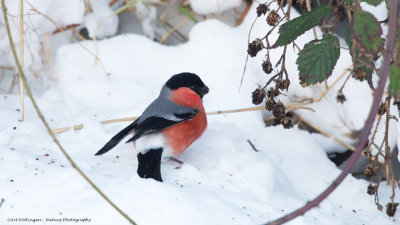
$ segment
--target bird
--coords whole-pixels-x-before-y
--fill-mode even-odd
[[[161,171],[160,164],[164,159],[176,156],[183,152],[196,140],[203,134],[207,127],[207,119],[203,104],[203,97],[209,92],[209,88],[205,85],[198,75],[187,72],[183,72],[172,76],[162,87],[159,95],[143,112],[137,119],[110,139],[95,155],[101,155],[112,149],[130,134],[134,134],[126,143],[133,142],[137,153],[138,164],[137,173],[141,178],[150,178],[162,182]]]

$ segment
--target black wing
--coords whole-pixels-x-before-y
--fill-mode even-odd
[[[134,141],[145,135],[151,134],[157,132],[159,132],[167,128],[178,124],[191,119],[200,111],[194,108],[191,112],[179,114],[173,114],[176,118],[176,120],[171,120],[161,117],[154,116],[150,117],[147,118],[139,123],[135,129],[135,133],[133,137],[129,139],[126,143]]]
[[[138,119],[125,128],[118,133],[101,148],[95,155],[99,155],[103,154],[107,152],[116,146],[123,138],[129,134],[137,127],[137,123]]]

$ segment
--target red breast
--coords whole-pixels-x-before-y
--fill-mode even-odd
[[[167,141],[167,144],[172,148],[172,154],[177,155],[181,154],[185,150],[197,139],[200,137],[205,130],[207,126],[207,120],[204,108],[200,96],[189,88],[182,87],[173,91],[171,98],[173,101],[181,105],[194,108],[200,110],[198,114],[190,120],[179,124],[170,128],[166,129],[163,133]]]

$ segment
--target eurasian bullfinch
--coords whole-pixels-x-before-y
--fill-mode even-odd
[[[197,139],[202,135],[207,126],[207,120],[205,111],[202,102],[203,96],[209,92],[209,89],[196,74],[190,73],[181,73],[171,77],[162,88],[160,94],[144,111],[141,116],[132,123],[117,134],[100,149],[95,155],[101,155],[115,147],[119,142],[129,134],[134,134],[127,142],[134,142],[137,153],[138,163],[137,174],[143,178],[152,178],[158,181],[162,182],[160,167],[161,159],[179,155],[184,151]]]

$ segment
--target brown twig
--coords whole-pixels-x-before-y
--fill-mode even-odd
[[[111,0],[108,5],[110,6],[108,7],[111,7],[119,1],[120,0]]]
[[[22,80],[27,93],[40,119],[46,128],[49,134],[53,140],[67,159],[71,164],[73,168],[77,170],[77,171],[90,185],[94,190],[116,210],[132,224],[136,225],[136,223],[126,214],[113,203],[86,175],[72,159],[62,146],[52,131],[45,118],[38,106],[33,96],[30,88],[28,84],[18,57],[13,40],[8,20],[7,14],[7,10],[5,4],[5,0],[1,0],[2,10],[3,15],[6,29],[8,36],[10,46],[14,59]]]
[[[246,5],[247,3],[246,7],[242,13],[241,16],[236,23],[235,27],[236,26],[239,26],[244,20],[244,19],[247,15],[249,11],[250,10],[253,3],[253,1],[246,1]]]
[[[57,34],[58,33],[64,32],[66,31],[77,27],[81,25],[79,24],[72,24],[68,25],[64,27],[60,27],[53,31],[52,34],[53,35]]]
[[[348,161],[345,167],[339,176],[333,182],[329,187],[314,199],[306,203],[306,205],[278,219],[268,223],[270,225],[276,225],[285,223],[305,213],[309,210],[317,206],[337,188],[341,183],[351,170],[357,161],[364,147],[368,140],[368,137],[370,133],[384,92],[385,86],[387,79],[392,56],[393,49],[395,41],[396,24],[397,14],[397,7],[393,4],[397,4],[395,0],[391,0],[389,10],[389,17],[388,32],[387,37],[386,48],[382,65],[383,69],[378,83],[378,86],[374,94],[374,98],[371,109],[369,115],[361,132],[358,144],[355,152],[351,156]]]
[[[256,149],[256,148],[252,142],[248,139],[247,140],[247,141],[252,148],[255,152],[260,152],[260,150]]]

